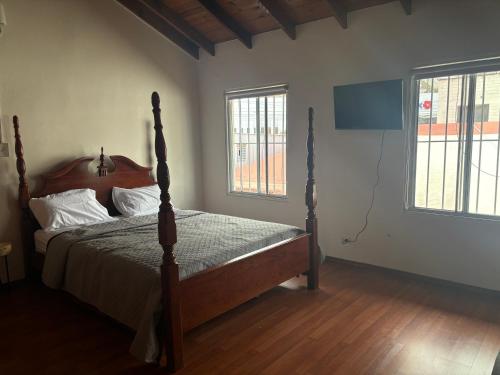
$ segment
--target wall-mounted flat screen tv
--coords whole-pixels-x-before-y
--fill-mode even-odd
[[[335,129],[349,129],[356,130],[367,129],[371,130],[380,129],[388,129],[395,130],[402,129],[403,123],[403,80],[393,80],[356,84],[339,86],[334,86],[334,97]]]

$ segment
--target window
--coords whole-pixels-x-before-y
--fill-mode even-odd
[[[237,160],[239,163],[240,161],[241,160],[244,164],[247,160],[247,144],[236,144]]]
[[[485,122],[489,121],[489,104],[485,104],[481,105],[477,105],[475,106],[474,115],[474,122],[481,122],[481,121]],[[457,109],[457,115],[456,122],[459,122],[459,115],[462,111],[462,109],[460,105]],[[466,108],[467,112],[468,108]]]
[[[230,192],[281,197],[286,196],[286,150],[287,116],[286,110],[287,92],[286,86],[275,86],[265,88],[226,92],[226,103],[228,138],[228,150],[229,188]]]
[[[500,151],[500,64],[483,62],[479,63],[469,63],[417,71],[412,82],[414,108],[412,125],[410,133],[410,163],[408,203],[410,207],[467,214],[496,216],[500,215],[500,188],[499,183]]]

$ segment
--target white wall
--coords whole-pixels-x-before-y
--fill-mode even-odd
[[[17,203],[17,175],[13,150],[12,115],[19,114],[28,174],[32,184],[36,182],[31,178],[51,169],[62,162],[86,155],[97,155],[102,144],[107,154],[123,154],[144,165],[153,164],[153,151],[146,146],[153,136],[150,97],[153,90],[157,90],[161,95],[172,179],[172,195],[179,207],[198,208],[202,205],[197,61],[142,22],[113,0],[1,0],[5,7],[8,25],[0,41],[0,117],[4,126],[4,134],[8,137],[12,153],[10,158],[0,158],[0,241],[14,241],[14,253],[9,257],[14,280],[23,276]],[[4,276],[2,263],[0,275]]]
[[[293,42],[280,30],[256,36],[253,50],[246,49],[238,40],[218,45],[216,58],[204,54],[200,66],[200,87],[204,180],[204,199],[207,210],[298,225],[303,225],[306,211],[304,205],[306,116],[307,106],[313,106],[316,111],[316,170],[319,200],[320,243],[324,251],[329,255],[493,289],[500,290],[500,222],[442,216],[404,211],[403,207],[405,164],[404,132],[398,130],[387,133],[381,172],[382,178],[367,230],[355,245],[341,246],[341,239],[354,233],[362,226],[374,179],[380,132],[372,131],[334,131],[333,125],[332,89],[334,85],[407,77],[413,67],[424,65],[500,55],[500,2],[493,0],[414,0],[414,15],[405,16],[400,4],[396,2],[351,13],[348,30],[342,30],[333,17],[298,27],[298,38]],[[223,92],[228,89],[266,85],[272,83],[289,83],[289,129],[288,178],[289,199],[284,202],[229,196],[226,192],[226,153]]]

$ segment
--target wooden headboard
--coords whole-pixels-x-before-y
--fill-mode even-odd
[[[95,165],[96,159],[90,157],[80,158],[68,163],[54,171],[41,176],[42,180],[42,185],[41,189],[29,195],[33,197],[39,197],[62,192],[73,189],[88,188],[96,191],[97,200],[108,209],[110,215],[117,215],[118,213],[112,201],[112,187],[132,188],[153,185],[155,182],[151,175],[152,168],[140,166],[130,159],[124,156],[115,155],[110,158],[114,165],[114,171],[110,172],[103,176],[99,176],[98,169]]]
[[[21,228],[23,243],[25,269],[28,277],[33,276],[32,271],[40,271],[43,264],[43,256],[35,251],[33,234],[40,227],[29,207],[29,200],[33,197],[40,197],[73,189],[89,188],[95,190],[98,201],[107,208],[110,215],[115,216],[119,214],[112,201],[112,187],[131,188],[149,186],[156,183],[151,173],[152,168],[141,166],[125,156],[116,155],[110,157],[113,167],[113,171],[108,172],[104,162],[104,156],[101,148],[100,163],[95,163],[98,158],[88,157],[80,158],[65,164],[53,171],[40,176],[42,184],[40,189],[32,192],[29,187],[26,175],[26,164],[24,158],[24,151],[20,133],[18,116],[13,116],[14,128],[16,163],[19,179],[19,204],[22,211]]]
[[[37,277],[43,266],[44,256],[35,251],[34,232],[40,227],[29,207],[29,200],[33,197],[40,197],[73,189],[89,188],[95,190],[98,201],[107,208],[110,215],[115,216],[119,214],[112,201],[112,187],[131,188],[149,186],[156,183],[151,174],[152,168],[141,166],[125,156],[114,155],[110,157],[114,168],[112,172],[108,172],[104,162],[104,156],[102,150],[99,164],[95,163],[98,158],[88,157],[80,158],[65,164],[52,172],[41,175],[42,184],[40,189],[31,193],[26,176],[26,164],[24,158],[24,151],[20,133],[18,116],[13,116],[15,141],[16,165],[19,176],[19,204],[22,211],[21,228],[23,243],[25,270],[28,278]]]
[[[115,169],[108,173],[104,161],[104,155],[101,147],[100,165],[92,165],[97,158],[88,157],[80,158],[66,164],[51,172],[41,175],[42,185],[40,190],[34,192],[30,191],[26,177],[26,167],[23,146],[20,133],[18,116],[14,116],[15,150],[17,162],[17,169],[19,176],[19,203],[21,208],[25,213],[24,217],[30,217],[29,200],[33,197],[40,197],[63,192],[69,190],[87,188],[95,190],[97,199],[102,205],[106,207],[111,215],[117,215],[118,213],[112,201],[112,187],[131,188],[149,186],[156,183],[151,174],[152,168],[141,166],[125,156],[116,155],[110,157]]]

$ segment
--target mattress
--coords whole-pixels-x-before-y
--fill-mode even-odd
[[[72,231],[84,227],[83,225],[81,226],[70,226],[62,228],[55,230],[40,229],[34,232],[34,236],[35,248],[36,252],[42,254],[46,254],[49,243],[54,237],[63,233]],[[117,218],[113,218],[109,221],[115,221],[120,220],[121,216]],[[89,224],[86,226],[97,225],[95,223],[93,224]],[[104,222],[97,223],[98,226],[100,223],[104,223],[107,221],[102,221]]]
[[[77,229],[77,227],[72,227],[70,228],[66,228],[58,230],[50,231],[40,229],[34,232],[34,236],[35,248],[36,252],[41,254],[45,254],[47,250],[48,245],[51,239],[57,235],[65,232],[71,230]]]
[[[147,362],[154,362],[159,354],[159,339],[156,335],[161,309],[161,292],[160,267],[162,263],[163,251],[158,241],[157,214],[129,218],[83,227],[52,237],[48,246],[41,279],[49,287],[65,290],[82,301],[89,304],[137,332],[130,351],[138,358]],[[177,229],[177,242],[174,251],[179,267],[179,276],[181,280],[209,268],[271,245],[297,236],[304,233],[301,229],[286,225],[186,210],[175,210]]]

